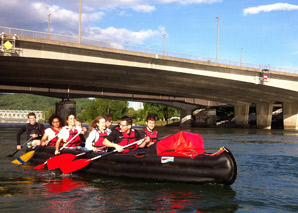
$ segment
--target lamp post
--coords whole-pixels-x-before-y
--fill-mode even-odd
[[[219,17],[216,17],[217,21],[217,40],[216,55],[216,63],[218,63],[218,51],[219,37]]]
[[[82,0],[80,0],[79,16],[79,38],[78,43],[81,44],[81,11],[82,7],[81,9],[82,5]]]
[[[50,39],[50,18],[51,14],[48,14],[48,39]]]
[[[242,52],[243,48],[240,48],[241,52],[240,53],[240,65],[242,68]]]
[[[162,35],[163,37],[164,42],[163,47],[163,55],[165,55],[165,37],[168,35],[166,33]]]

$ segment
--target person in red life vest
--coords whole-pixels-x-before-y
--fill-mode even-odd
[[[33,140],[32,142],[31,140],[31,145],[34,146],[40,145],[40,140],[44,134],[45,128],[43,124],[39,123],[36,122],[36,117],[35,113],[31,112],[28,115],[28,119],[29,123],[22,127],[21,129],[17,134],[17,150],[19,150],[23,147],[20,144],[21,135],[25,132],[27,132],[27,139],[28,141],[31,137]]]
[[[62,127],[61,123],[61,119],[57,114],[56,116],[55,114],[50,117],[48,123],[52,126],[46,129],[44,134],[40,142],[41,145],[44,146],[48,145],[49,146],[55,146],[58,139],[58,134],[60,131]]]
[[[75,126],[75,120],[76,122],[75,115],[71,114],[70,114],[66,117],[66,126],[64,126],[61,130],[58,135],[58,139],[56,143],[56,146],[55,155],[60,154],[59,148],[67,144],[65,147],[70,148],[78,146],[80,146],[82,142],[81,137],[78,135],[81,134],[85,135],[87,132],[83,129],[80,127]]]
[[[149,138],[147,137],[144,138],[142,134],[138,131],[134,129],[132,129],[132,119],[126,116],[124,116],[120,121],[120,129],[114,129],[113,132],[104,139],[103,144],[108,147],[112,147],[116,149],[117,152],[128,152],[134,150],[135,150],[139,147],[140,148],[144,148],[149,141]],[[133,145],[124,149],[123,150],[123,146],[125,146],[129,144],[142,139],[143,138],[145,139],[144,140],[135,145]]]
[[[99,148],[104,146],[103,143],[104,139],[109,135],[109,133],[106,129],[106,122],[104,117],[102,116],[97,116],[91,123],[89,127],[89,131],[90,131],[89,135],[86,141],[86,145],[85,148],[89,150],[94,150],[92,151],[97,152]],[[103,150],[104,150],[104,148],[100,149]]]
[[[146,119],[146,128],[143,129],[143,130],[148,137],[149,135],[150,141],[147,145],[147,147],[151,146],[152,145],[156,142],[158,141],[158,132],[155,130],[154,130],[156,122],[156,117],[152,115],[148,115]]]

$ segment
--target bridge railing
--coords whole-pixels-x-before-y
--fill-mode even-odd
[[[82,38],[81,40],[81,44],[85,44],[95,46],[106,47],[110,48],[119,49],[157,55],[162,55],[171,57],[187,59],[201,61],[205,62],[216,63],[216,59],[208,57],[195,55],[162,50],[130,45],[117,43],[113,42]],[[78,43],[78,36],[70,36],[43,32],[27,30],[0,26],[0,33],[13,34],[30,37],[36,38],[56,40],[61,41],[74,43]],[[288,68],[274,67],[267,65],[254,64],[222,59],[218,59],[218,64],[230,65],[242,67],[252,68],[259,69],[267,69],[280,72],[287,73],[293,73],[298,74],[298,70]]]

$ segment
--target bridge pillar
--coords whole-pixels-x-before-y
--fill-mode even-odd
[[[262,129],[271,129],[272,115],[273,108],[273,104],[271,103],[257,103],[256,106],[257,124],[257,128]]]
[[[192,110],[188,109],[189,110],[181,109],[180,110],[180,126],[183,127],[191,127],[192,121]]]
[[[297,130],[298,128],[298,103],[292,102],[284,102],[283,105],[283,113],[284,129],[287,130]]]
[[[56,114],[58,115],[64,120],[66,119],[67,115],[71,113],[72,114],[76,115],[76,102],[67,100],[65,101],[61,101],[56,103]]]
[[[249,110],[250,104],[238,104],[234,106],[235,116],[235,126],[239,128],[248,128],[249,126],[248,122],[249,116]]]

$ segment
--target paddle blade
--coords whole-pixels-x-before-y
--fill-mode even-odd
[[[63,173],[66,174],[76,171],[83,168],[89,164],[91,160],[92,159],[80,159],[78,160],[72,161],[62,165],[60,168]]]
[[[31,159],[35,152],[36,151],[32,151],[28,152],[16,159],[17,160],[12,161],[13,164],[22,165],[26,163],[27,161]]]
[[[45,168],[45,164],[47,163],[44,163],[37,166],[33,168],[36,170],[40,170]]]
[[[49,170],[57,169],[58,168],[62,165],[66,164],[72,161],[73,161],[73,159],[77,156],[69,153],[66,154],[63,154],[55,156],[49,159],[48,158],[47,165]]]

